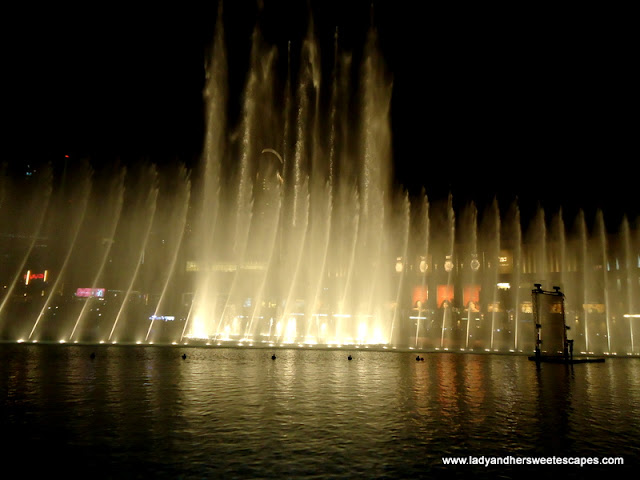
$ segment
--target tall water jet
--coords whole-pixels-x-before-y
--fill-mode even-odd
[[[549,233],[547,255],[547,266],[553,286],[558,286],[565,294],[565,298],[569,294],[569,298],[565,303],[566,310],[573,311],[577,310],[574,302],[577,298],[572,287],[567,284],[569,271],[567,260],[567,253],[566,230],[562,209],[560,208],[551,218]],[[574,333],[570,327],[566,334],[569,339],[573,339]],[[567,318],[567,323],[570,323],[570,318]]]
[[[305,300],[304,316],[307,321],[307,326],[301,339],[307,343],[316,343],[318,330],[320,324],[318,315],[326,314],[321,298],[323,289],[325,285],[324,280],[327,270],[329,246],[331,235],[333,204],[332,162],[335,157],[335,126],[336,106],[333,99],[328,116],[329,128],[322,129],[320,99],[321,86],[320,55],[317,43],[309,38],[305,42],[305,52],[307,58],[306,71],[301,78],[306,78],[311,82],[307,85],[309,108],[309,119],[305,129],[308,133],[308,142],[310,149],[307,153],[310,163],[309,187],[310,205],[309,233],[307,237],[307,251],[316,252],[314,256],[306,259],[305,263],[307,288],[304,294]],[[335,97],[335,82],[331,82],[332,96]],[[323,130],[328,130],[327,135]]]
[[[602,266],[602,277],[604,296],[604,302],[608,307],[605,312],[606,333],[607,341],[607,353],[611,353],[611,329],[610,324],[611,310],[612,306],[610,305],[609,298],[610,293],[608,277],[607,273],[610,269],[608,254],[608,248],[606,236],[606,229],[602,210],[598,210],[596,213],[595,226],[596,233],[595,231],[597,246],[597,254]]]
[[[247,276],[252,267],[260,266],[262,272],[266,267],[262,243],[264,233],[265,223],[272,221],[273,211],[265,192],[273,187],[271,183],[281,165],[274,167],[274,163],[283,161],[281,156],[271,147],[276,140],[272,133],[270,118],[263,118],[265,112],[274,111],[273,98],[274,65],[275,53],[273,49],[264,50],[260,37],[259,32],[256,28],[252,36],[249,70],[244,91],[239,132],[240,141],[237,149],[231,149],[231,154],[238,157],[238,166],[235,175],[236,192],[231,192],[234,205],[232,209],[227,210],[229,229],[235,233],[225,241],[231,246],[227,260],[231,265],[235,265],[236,272],[231,280],[221,312],[217,315],[215,332],[228,331],[239,337],[246,328],[248,311],[246,316],[234,311],[232,306],[240,300],[253,305],[253,295],[245,291],[244,285],[249,281]]]
[[[227,85],[228,73],[222,16],[222,3],[218,10],[211,56],[206,69],[207,79],[204,92],[206,108],[206,130],[200,172],[200,198],[197,213],[197,227],[191,248],[197,256],[194,261],[193,269],[197,271],[200,276],[183,331],[183,337],[187,330],[195,337],[207,338],[215,317],[217,298],[216,278],[213,269],[217,247],[216,240],[218,217],[220,211],[222,163],[227,148]]]
[[[399,267],[399,278],[397,284],[397,290],[393,311],[390,329],[388,335],[389,340],[394,338],[394,328],[399,320],[400,309],[404,284],[408,266],[407,261],[409,245],[410,225],[410,203],[407,195],[400,202],[400,212],[398,213],[399,225],[395,230],[401,233],[401,240],[400,251],[402,255],[400,258],[400,262],[395,264]]]
[[[360,197],[361,203],[360,216],[362,240],[362,247],[365,253],[361,265],[372,263],[374,275],[367,288],[362,284],[362,290],[369,290],[368,298],[359,307],[359,314],[373,315],[375,319],[373,336],[381,340],[383,336],[380,329],[388,320],[389,312],[377,302],[377,307],[372,306],[374,297],[389,300],[390,294],[386,287],[382,260],[386,257],[384,250],[384,234],[380,232],[386,232],[389,210],[386,206],[390,200],[391,175],[390,168],[391,145],[389,116],[391,93],[391,83],[387,80],[384,64],[377,47],[377,31],[371,26],[365,47],[361,74],[362,96],[362,129],[361,146],[362,164],[360,176]]]
[[[545,210],[541,207],[538,209],[530,229],[530,234],[529,241],[532,245],[533,255],[532,263],[533,271],[536,273],[537,283],[545,284],[549,282],[548,271],[548,256],[547,243],[548,239]]]
[[[360,222],[360,207],[359,196],[355,190],[351,192],[351,196],[348,196],[348,192],[343,192],[345,196],[344,200],[341,204],[343,207],[350,206],[346,211],[342,210],[340,215],[342,222],[339,224],[342,232],[348,233],[343,236],[343,240],[339,245],[341,254],[337,259],[336,269],[338,277],[345,277],[344,281],[340,283],[340,289],[335,297],[336,313],[336,338],[330,343],[341,343],[339,338],[344,336],[343,319],[349,318],[349,313],[353,308],[355,304],[354,299],[357,295],[354,277],[356,276],[356,261],[358,257],[357,252]],[[352,212],[353,217],[349,219],[345,212]],[[346,269],[342,266],[346,265]]]
[[[329,285],[328,300],[336,316],[329,319],[332,333],[329,343],[340,343],[347,314],[352,310],[351,306],[356,295],[355,285],[357,249],[359,237],[360,213],[360,198],[356,183],[356,167],[350,147],[355,136],[349,127],[350,113],[348,108],[343,107],[349,103],[351,88],[352,55],[338,51],[338,39],[336,31],[334,46],[334,66],[332,82],[331,115],[331,133],[330,150],[331,160],[329,172],[333,195],[335,199],[332,204],[333,218],[329,279],[334,285]]]
[[[513,351],[518,352],[522,352],[523,348],[527,348],[527,342],[523,338],[532,337],[534,331],[530,321],[524,314],[525,305],[524,300],[530,298],[529,288],[526,288],[526,294],[522,286],[522,251],[523,247],[522,230],[520,210],[518,203],[515,200],[510,206],[506,216],[506,220],[503,222],[505,231],[503,237],[507,239],[508,246],[511,250],[511,258],[507,257],[508,263],[506,268],[511,277],[508,287],[510,291],[513,303],[512,308],[513,330]]]
[[[417,270],[419,282],[413,289],[411,301],[411,308],[416,311],[415,320],[415,339],[414,346],[418,348],[421,335],[421,324],[425,334],[427,327],[426,316],[428,296],[428,283],[429,271],[432,266],[430,260],[430,207],[428,198],[423,189],[417,201],[417,226],[415,236],[416,240]]]
[[[464,252],[463,289],[463,295],[462,308],[466,315],[466,324],[464,346],[464,350],[468,350],[470,346],[470,338],[476,339],[476,331],[479,326],[478,307],[480,300],[480,295],[481,287],[478,283],[478,271],[480,267],[480,262],[478,258],[478,211],[476,205],[472,202],[467,209],[468,218],[466,224],[468,231],[461,234],[468,239],[468,250]]]
[[[312,20],[303,36],[282,44],[282,57],[267,28],[254,28],[247,65],[228,62],[221,10],[206,67],[204,137],[201,158],[192,169],[164,169],[154,163],[153,174],[136,175],[135,162],[125,160],[111,171],[103,158],[92,160],[91,192],[67,175],[77,167],[77,159],[64,159],[65,170],[22,172],[21,178],[0,177],[0,306],[0,339],[25,339],[31,328],[31,341],[70,340],[74,341],[167,342],[232,345],[244,344],[332,345],[363,344],[370,347],[530,352],[533,340],[531,285],[562,286],[574,338],[580,352],[633,353],[638,271],[637,225],[626,218],[619,233],[606,230],[602,213],[593,223],[582,212],[569,230],[565,210],[525,214],[516,198],[504,215],[496,198],[485,203],[480,192],[466,191],[467,199],[415,192],[392,181],[391,136],[391,82],[373,28],[362,39],[365,47],[348,53],[336,31],[332,38],[316,33]],[[41,228],[38,220],[49,189],[58,179],[63,187],[53,190]],[[242,95],[235,99],[236,83]],[[58,199],[74,197],[70,204]]]
[[[591,313],[590,308],[587,306],[591,300],[592,290],[589,256],[588,233],[584,211],[580,210],[577,221],[578,225],[578,230],[579,246],[581,254],[581,265],[583,289],[584,313],[583,323],[584,341],[584,350],[580,350],[585,353],[590,353],[590,330],[589,325]]]
[[[314,216],[318,196],[317,188],[324,187],[324,181],[315,177],[320,174],[317,168],[317,141],[319,89],[320,85],[318,52],[312,22],[302,45],[300,70],[298,74],[298,85],[296,91],[295,136],[291,181],[291,208],[285,221],[284,242],[285,251],[290,252],[283,258],[283,272],[289,272],[289,276],[283,275],[283,291],[287,294],[277,326],[280,338],[284,338],[287,343],[293,343],[298,335],[306,332],[300,317],[313,314],[314,305],[306,305],[312,301],[308,296],[310,291],[303,288],[312,272],[309,263],[315,264],[317,259],[310,255],[304,255],[306,249],[311,248],[316,239],[312,235],[320,228],[316,223],[322,216]]]
[[[637,261],[633,254],[634,250],[632,244],[632,237],[630,229],[628,217],[624,216],[621,227],[621,231],[624,255],[624,261],[626,276],[626,308],[623,317],[629,320],[629,344],[630,348],[628,353],[635,354],[634,328],[634,321],[639,311],[637,298],[638,296],[638,284],[632,272],[635,266],[633,262]]]
[[[446,230],[447,234],[447,244],[445,252],[445,259],[443,265],[447,278],[445,298],[443,298],[442,305],[443,310],[442,315],[442,322],[440,344],[440,348],[445,348],[445,334],[448,324],[451,331],[453,328],[452,307],[452,302],[454,295],[450,293],[453,286],[453,277],[455,265],[454,260],[454,251],[456,235],[455,228],[455,212],[453,206],[453,199],[450,192],[448,199],[446,208],[447,226]]]
[[[499,211],[495,197],[489,204],[485,206],[478,227],[478,240],[482,254],[482,270],[481,295],[483,310],[480,316],[481,320],[476,335],[480,337],[476,343],[481,349],[488,352],[494,350],[495,334],[501,322],[499,318],[505,311],[505,306],[501,295],[501,291],[498,287],[499,279],[501,238]]]
[[[487,249],[491,264],[492,279],[490,283],[492,308],[490,318],[491,330],[490,335],[489,348],[492,352],[496,350],[496,333],[502,333],[501,337],[506,333],[504,330],[506,326],[503,317],[506,312],[506,306],[500,297],[500,291],[502,287],[498,285],[499,281],[500,256],[501,252],[501,219],[496,197],[489,207],[488,219],[489,217],[490,238],[493,238],[492,247]]]
[[[549,268],[552,273],[557,273],[560,280],[560,287],[566,292],[565,284],[566,280],[566,273],[568,273],[567,256],[566,229],[562,210],[561,208],[553,218],[552,221],[551,235],[553,244],[552,254],[549,255]]]
[[[269,252],[262,278],[256,291],[254,301],[255,305],[250,315],[250,319],[245,330],[244,338],[254,338],[257,333],[268,338],[271,342],[272,328],[275,317],[273,309],[269,301],[265,302],[267,295],[267,282],[275,278],[277,279],[279,264],[277,243],[280,233],[282,206],[282,198],[281,183],[277,182],[273,182],[273,189],[266,189],[271,195],[273,205],[275,205],[275,220],[272,215],[269,217],[272,221],[271,225],[265,225],[265,229],[262,232],[261,238],[266,239],[266,251]],[[268,319],[270,328],[266,331],[260,328],[257,324],[260,319]]]

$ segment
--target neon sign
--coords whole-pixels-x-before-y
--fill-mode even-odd
[[[95,297],[100,298],[104,298],[105,294],[105,288],[77,288],[75,295],[76,297],[87,298],[91,298]]]
[[[24,275],[25,285],[29,285],[29,283],[33,280],[42,280],[43,282],[47,282],[48,274],[48,270],[43,271],[45,272],[39,273],[32,273],[31,270],[27,270],[26,274]]]

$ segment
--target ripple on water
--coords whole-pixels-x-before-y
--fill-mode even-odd
[[[359,352],[350,363],[343,351],[279,350],[276,362],[268,350],[216,349],[127,348],[103,347],[93,361],[85,347],[4,346],[0,346],[0,401],[3,431],[17,441],[6,450],[9,457],[20,452],[17,446],[27,443],[52,458],[76,458],[80,469],[99,466],[110,476],[118,476],[131,468],[140,468],[156,477],[317,478],[405,478],[443,471],[455,478],[462,470],[442,466],[442,455],[625,455],[630,461],[639,457],[635,441],[639,427],[640,394],[633,388],[640,373],[640,360],[611,360],[605,369],[575,368],[569,371],[558,365],[544,365],[539,369],[525,358],[483,355],[428,354],[423,362],[415,363],[415,354]],[[479,474],[499,478],[501,470],[489,469]],[[188,359],[179,358],[185,350]]]

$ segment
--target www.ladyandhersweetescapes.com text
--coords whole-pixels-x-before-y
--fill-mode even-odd
[[[457,457],[442,457],[442,463],[446,465],[478,465],[482,466],[499,465],[577,465],[581,466],[594,465],[624,465],[624,458],[620,457],[565,457],[553,456],[531,457],[499,456],[459,456]]]

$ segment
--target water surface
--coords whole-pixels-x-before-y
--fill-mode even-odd
[[[525,475],[532,468],[518,465],[497,467],[443,465],[442,456],[495,456],[624,457],[625,466],[537,467],[542,474],[555,472],[577,478],[592,473],[618,473],[635,468],[640,452],[636,442],[640,431],[640,359],[609,359],[603,364],[537,366],[522,356],[493,355],[423,354],[424,361],[416,361],[416,354],[354,350],[238,349],[216,348],[22,345],[0,344],[0,408],[3,437],[11,440],[4,454],[34,473],[64,472],[67,476],[105,478],[428,478],[440,473],[450,477],[506,478]]]

